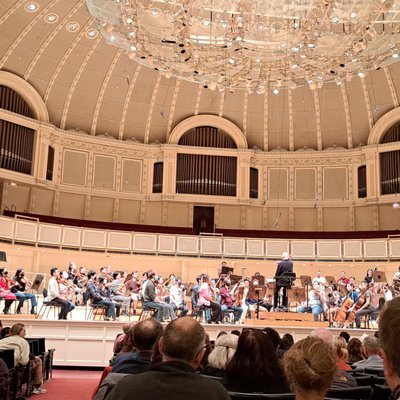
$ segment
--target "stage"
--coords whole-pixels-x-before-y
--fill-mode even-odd
[[[32,316],[26,315],[0,315],[4,327],[11,326],[15,323],[22,323],[26,326],[28,338],[46,337],[46,349],[54,348],[54,366],[105,367],[112,356],[113,343],[115,338],[122,330],[122,325],[130,321],[127,316],[118,321],[113,322],[85,320],[85,307],[78,307],[73,311],[72,319],[62,321],[51,319],[36,319]],[[244,328],[256,328],[271,327],[277,330],[282,337],[286,333],[291,333],[296,341],[308,336],[313,329],[328,326],[327,322],[315,322],[306,319],[313,316],[309,314],[287,313],[276,313],[270,312],[267,319],[248,319],[244,325],[224,324],[202,324],[213,341],[220,331],[242,330]],[[364,334],[373,335],[376,329],[346,329],[352,337],[360,337]],[[336,337],[344,329],[329,328]],[[131,322],[136,323],[139,317],[132,317]]]

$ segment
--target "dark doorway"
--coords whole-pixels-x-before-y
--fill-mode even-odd
[[[209,233],[214,233],[214,207],[210,207],[194,206],[193,221],[193,231],[196,235],[202,232]]]

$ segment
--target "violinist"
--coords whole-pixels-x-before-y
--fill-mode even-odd
[[[302,303],[302,305],[298,307],[297,311],[301,313],[308,312],[312,312],[314,317],[314,321],[319,321],[319,315],[324,313],[325,301],[324,292],[321,288],[321,286],[318,282],[314,282],[311,289],[309,290],[308,297],[308,308],[306,303]]]
[[[6,268],[0,268],[0,298],[5,299],[5,307],[3,311],[4,314],[10,314],[10,308],[12,304],[16,299],[16,298],[15,294],[11,292],[12,285],[16,283],[15,282],[11,282],[11,280],[8,276],[8,272]]]
[[[110,298],[113,300],[122,304],[122,309],[121,316],[129,316],[129,312],[131,299],[129,296],[125,296],[122,291],[124,287],[123,279],[120,272],[115,272],[111,275],[113,276],[113,280],[110,284],[108,288],[110,292]]]
[[[398,271],[394,274],[393,279],[392,288],[393,286],[394,296],[396,297],[400,295],[400,265],[398,268]]]
[[[17,314],[21,314],[21,310],[23,306],[24,301],[29,299],[31,302],[31,307],[30,314],[37,314],[35,309],[37,305],[37,301],[36,296],[32,293],[28,293],[25,291],[32,286],[32,283],[26,279],[24,269],[21,268],[16,271],[14,278],[16,285],[12,287],[11,291],[13,292],[19,301],[19,303],[16,312]]]
[[[133,308],[133,315],[136,315],[137,304],[140,299],[140,292],[141,284],[139,279],[139,275],[138,271],[134,271],[132,274],[132,278],[125,282],[125,295],[129,295],[131,297]]]
[[[177,318],[175,312],[174,307],[168,302],[170,294],[166,286],[165,286],[163,278],[157,277],[154,282],[155,288],[155,292],[156,296],[154,301],[163,305],[163,314],[164,320],[169,319],[172,321]]]
[[[203,281],[199,289],[199,297],[197,302],[198,306],[202,306],[206,308],[210,308],[212,312],[211,318],[211,322],[218,323],[222,323],[222,314],[221,307],[219,304],[212,300],[213,293],[211,287],[211,282],[208,275],[203,275]]]
[[[340,286],[346,287],[346,286],[350,281],[350,279],[346,277],[346,272],[341,270],[339,279],[337,281],[337,285]]]
[[[75,305],[77,306],[81,305],[82,297],[83,299],[84,306],[86,304],[85,297],[85,293],[82,293],[85,286],[88,280],[86,273],[86,267],[84,266],[80,266],[79,271],[75,270],[72,270],[72,281],[73,283],[79,290],[76,291],[76,298]]]
[[[58,318],[60,320],[67,320],[67,314],[75,308],[72,303],[65,300],[62,296],[60,292],[60,287],[59,285],[60,281],[58,268],[54,267],[50,271],[51,278],[48,283],[48,295],[45,301],[52,301],[56,303],[60,306],[60,310]]]
[[[363,280],[360,284],[360,293],[364,294],[359,297],[364,299],[364,301],[360,308],[355,312],[355,319],[356,327],[359,329],[361,325],[361,318],[366,315],[370,315],[372,317],[375,315],[373,314],[377,312],[377,309],[372,306],[373,302],[372,293],[369,287],[369,283]]]
[[[235,304],[235,292],[231,288],[231,283],[230,278],[226,278],[222,281],[222,285],[220,289],[221,309],[223,314],[227,311],[233,311],[234,315],[234,323],[238,323],[241,316],[244,310],[239,306]],[[238,283],[237,286],[238,288]]]
[[[186,307],[185,300],[185,296],[186,290],[184,287],[182,280],[179,278],[175,278],[175,284],[171,287],[169,291],[170,295],[170,303],[174,309],[175,313],[177,309],[178,310],[181,310],[180,317],[185,317],[188,312],[188,308]]]

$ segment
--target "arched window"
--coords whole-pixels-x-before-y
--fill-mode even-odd
[[[380,171],[381,193],[382,195],[400,193],[400,150],[393,151],[389,151],[380,153]],[[383,137],[380,143],[389,143],[396,142],[400,141],[400,123],[397,123],[389,129]]]
[[[226,196],[236,196],[237,160],[236,156],[225,156],[201,154],[200,152],[189,153],[177,153],[176,193]],[[215,127],[201,126],[192,129],[180,137],[178,144],[181,145],[199,147],[226,148],[237,148],[236,143],[229,135]]]
[[[34,130],[5,120],[0,120],[0,168],[6,169],[27,174],[31,174],[34,143]],[[12,89],[8,87],[0,85],[0,108],[32,118],[34,114],[25,100],[16,92]]]

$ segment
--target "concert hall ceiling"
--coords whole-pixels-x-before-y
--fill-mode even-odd
[[[353,148],[367,144],[369,132],[377,120],[390,110],[398,106],[400,93],[400,68],[398,63],[370,73],[363,79],[357,77],[338,86],[334,83],[325,84],[321,89],[310,90],[307,86],[283,91],[276,95],[269,91],[264,94],[250,94],[242,90],[220,92],[207,89],[201,85],[173,78],[167,79],[155,70],[140,65],[129,59],[124,51],[108,44],[98,32],[94,21],[87,11],[84,0],[38,0],[34,1],[0,0],[0,69],[14,73],[29,82],[43,98],[49,112],[51,123],[62,129],[85,131],[88,135],[111,136],[118,140],[137,140],[143,143],[166,143],[171,131],[179,122],[193,115],[206,114],[219,115],[233,122],[245,133],[249,148],[255,147],[267,151],[281,148],[290,151],[335,148]]]

